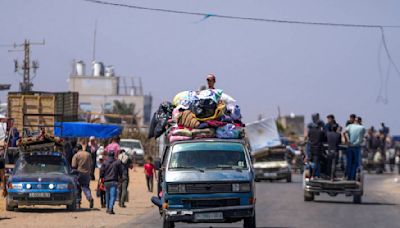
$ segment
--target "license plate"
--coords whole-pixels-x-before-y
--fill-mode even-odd
[[[223,213],[221,212],[216,212],[214,213],[196,213],[195,215],[195,219],[198,220],[222,220],[223,218]]]
[[[32,198],[50,198],[50,193],[29,193],[29,197]]]
[[[275,177],[278,175],[275,173],[264,173],[264,175],[263,173],[264,177]]]

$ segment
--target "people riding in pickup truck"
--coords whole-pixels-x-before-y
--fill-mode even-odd
[[[313,122],[308,126],[309,128],[308,134],[307,136],[309,144],[310,152],[310,157],[308,157],[308,160],[313,162],[314,163],[314,167],[312,170],[312,177],[320,177],[320,163],[322,158],[323,148],[323,143],[326,142],[326,135],[323,129],[324,124],[323,123],[319,118],[319,114],[317,113],[312,115]]]
[[[333,125],[327,133],[328,153],[328,157],[326,165],[326,174],[330,176],[332,181],[334,180],[335,176],[336,161],[338,156],[339,146],[341,143],[341,135],[339,131],[338,133],[338,125],[336,124],[337,125]]]
[[[216,78],[214,74],[209,74],[208,73],[207,78],[208,89],[215,89]]]
[[[346,154],[347,161],[346,172],[348,180],[355,180],[357,171],[361,162],[360,159],[361,159],[360,154],[361,149],[361,145],[364,139],[364,136],[366,131],[364,127],[362,125],[362,118],[358,116],[355,120],[353,124],[348,125],[346,128],[345,134],[346,142],[349,144]]]

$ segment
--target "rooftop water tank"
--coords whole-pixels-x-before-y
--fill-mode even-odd
[[[101,62],[93,61],[92,65],[93,71],[93,76],[97,77],[102,76],[104,76],[104,64]]]
[[[111,66],[107,66],[105,69],[105,76],[107,77],[111,77],[115,76],[115,73],[114,66],[110,65]]]
[[[82,60],[77,62],[76,61],[75,68],[77,77],[78,76],[84,76],[86,74],[85,69],[85,64]]]

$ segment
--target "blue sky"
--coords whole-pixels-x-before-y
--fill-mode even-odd
[[[210,18],[198,23],[201,17],[161,13],[98,5],[79,0],[45,0],[29,1],[15,0],[0,2],[0,45],[23,41],[26,37],[35,42],[46,38],[46,46],[32,46],[32,58],[40,61],[40,68],[34,82],[36,90],[62,91],[67,89],[66,81],[71,71],[72,59],[82,59],[88,64],[91,60],[94,22],[98,20],[98,28],[96,58],[108,65],[114,65],[117,73],[121,75],[142,77],[145,92],[153,94],[155,107],[161,100],[171,100],[176,93],[185,90],[196,89],[204,83],[206,73],[213,73],[218,77],[216,86],[237,99],[247,122],[255,120],[260,115],[276,117],[278,104],[284,114],[294,113],[308,115],[319,111],[323,117],[332,112],[342,124],[351,112],[363,116],[366,125],[377,125],[384,120],[394,133],[400,133],[400,123],[397,118],[400,109],[399,98],[400,77],[392,69],[387,88],[388,104],[376,103],[381,81],[378,64],[381,36],[378,29],[329,27],[267,23]],[[269,0],[246,1],[226,0],[178,1],[108,0],[143,6],[250,17],[341,23],[400,25],[400,1],[344,0],[305,0],[299,1]],[[0,83],[12,83],[12,90],[17,90],[21,77],[13,73],[13,58],[22,59],[22,53],[8,53],[8,48],[0,46]],[[400,29],[385,29],[388,45],[395,62],[400,65]],[[382,51],[380,59],[384,71],[387,67],[388,62]],[[6,95],[3,91],[0,95],[0,100],[4,102]]]

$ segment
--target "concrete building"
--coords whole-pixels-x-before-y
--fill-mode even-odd
[[[117,100],[123,102],[135,104],[135,112],[138,113],[138,125],[143,126],[148,125],[151,117],[152,97],[151,95],[144,95],[142,86],[141,79],[136,77],[126,77],[116,76],[112,66],[105,67],[101,62],[93,62],[91,74],[86,74],[84,61],[75,62],[73,71],[68,80],[69,86],[69,90],[79,92],[79,106],[82,111],[97,114],[105,113],[106,110],[112,110],[114,101]],[[130,85],[127,85],[127,79],[129,79]]]
[[[298,115],[290,114],[292,115],[285,116],[281,116],[279,119],[284,128],[287,129],[288,133],[290,133],[299,136],[303,136],[304,134],[305,123],[304,116],[300,115],[296,116]]]

